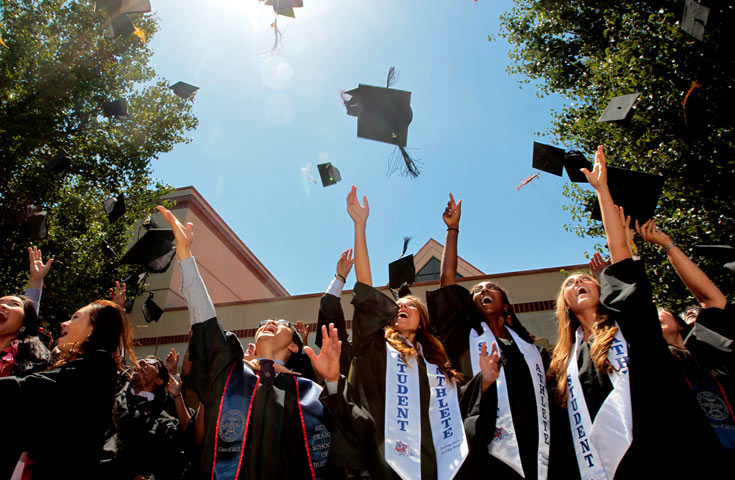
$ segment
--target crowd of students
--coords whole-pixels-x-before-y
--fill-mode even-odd
[[[222,479],[329,478],[423,479],[480,478],[596,479],[673,478],[731,478],[735,451],[733,369],[734,310],[722,293],[652,220],[635,226],[613,203],[608,186],[603,147],[598,148],[593,171],[582,170],[598,197],[610,254],[608,263],[596,253],[587,272],[572,273],[562,283],[556,304],[559,340],[550,352],[539,347],[514,312],[507,292],[494,282],[482,281],[469,290],[455,283],[461,206],[452,196],[442,216],[447,228],[439,289],[427,293],[427,303],[410,294],[392,299],[373,287],[366,235],[368,199],[359,200],[354,185],[347,198],[347,211],[354,223],[355,245],[339,257],[336,275],[320,302],[316,352],[305,344],[309,329],[278,319],[264,320],[247,349],[221,326],[191,251],[195,226],[181,224],[168,209],[157,207],[174,232],[184,297],[190,311],[191,337],[184,359],[172,349],[166,359],[134,357],[131,328],[124,310],[125,286],[117,284],[109,299],[82,306],[63,326],[52,352],[38,340],[38,313],[43,279],[52,266],[36,248],[29,249],[30,281],[25,294],[0,297],[0,404],[4,432],[0,457],[0,478]],[[679,316],[654,304],[649,279],[630,247],[634,231],[645,241],[659,245],[700,305]],[[348,335],[339,297],[354,264],[352,337]],[[182,390],[191,389],[200,402],[196,410],[187,406]]]

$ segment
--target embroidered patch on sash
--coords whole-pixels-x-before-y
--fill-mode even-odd
[[[701,391],[695,396],[701,408],[707,417],[713,420],[720,421],[727,419],[729,415],[728,407],[721,397],[711,392],[707,391]]]
[[[241,438],[244,432],[246,421],[246,414],[242,410],[232,409],[223,414],[220,421],[220,430],[219,435],[222,440],[226,442],[233,442]]]
[[[394,451],[396,455],[405,456],[415,456],[415,454],[408,444],[401,441],[397,441],[396,444]]]

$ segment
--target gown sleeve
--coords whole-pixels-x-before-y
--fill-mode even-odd
[[[716,308],[706,308],[701,310],[685,343],[686,348],[705,366],[721,375],[730,376],[735,369],[735,306],[728,303],[724,309]]]
[[[354,355],[359,355],[369,349],[370,345],[377,338],[383,338],[384,333],[383,329],[390,323],[397,313],[398,307],[394,301],[371,286],[358,282],[353,291],[353,298],[352,303],[355,309],[353,324],[353,341],[352,346]]]
[[[498,406],[496,385],[494,382],[483,394],[482,389],[482,374],[479,373],[459,389],[459,400],[460,408],[464,422],[464,426],[470,449],[470,452],[477,449],[486,451],[489,444],[493,438],[496,427],[497,411]]]
[[[348,375],[352,353],[352,346],[348,338],[346,322],[341,304],[340,298],[329,293],[325,293],[321,298],[318,319],[316,341],[316,345],[321,348],[322,340],[322,326],[328,326],[333,323],[338,332],[339,339],[342,343],[340,357],[340,374]]]

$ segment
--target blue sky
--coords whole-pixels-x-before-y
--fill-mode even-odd
[[[278,17],[284,40],[277,55],[271,55],[273,10],[253,0],[154,0],[152,6],[161,28],[151,41],[152,63],[158,73],[172,82],[182,80],[200,87],[193,110],[201,122],[188,145],[180,145],[153,163],[155,176],[174,186],[194,185],[261,261],[292,295],[322,291],[331,279],[339,253],[353,244],[353,229],[344,202],[352,183],[369,199],[368,243],[375,285],[387,284],[387,263],[400,255],[403,235],[414,237],[408,252],[415,252],[431,237],[444,244],[445,227],[440,217],[450,192],[464,201],[458,254],[487,274],[581,263],[595,242],[564,231],[571,218],[563,211],[562,178],[545,175],[516,192],[520,180],[536,171],[531,170],[532,144],[551,122],[550,111],[563,105],[560,98],[538,98],[532,85],[518,86],[519,79],[506,73],[508,45],[500,39],[490,43],[487,37],[498,33],[500,15],[512,7],[512,1],[432,0],[305,0],[294,19]],[[401,75],[394,88],[412,91],[411,105],[414,115],[408,134],[408,151],[422,162],[422,173],[416,180],[386,174],[393,146],[356,137],[356,118],[346,115],[339,93],[362,84],[384,86],[389,66],[395,66]],[[330,161],[341,170],[342,182],[326,188],[310,183],[300,170],[308,163],[317,177],[316,164]]]

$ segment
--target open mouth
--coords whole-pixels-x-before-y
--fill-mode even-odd
[[[484,296],[483,298],[482,296],[481,303],[483,305],[489,305],[493,303],[494,303],[494,301],[492,297],[488,296]]]
[[[409,317],[410,316],[406,313],[408,312],[401,311],[397,314],[397,318],[401,318],[408,319]]]
[[[577,293],[578,297],[584,294],[588,294],[590,292],[584,287],[580,287],[577,291]]]

